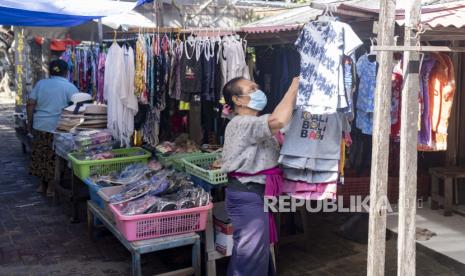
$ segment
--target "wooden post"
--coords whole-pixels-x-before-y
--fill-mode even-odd
[[[415,275],[416,267],[416,243],[415,239],[416,225],[415,221],[416,213],[417,171],[417,150],[418,128],[418,91],[420,91],[419,82],[419,52],[411,51],[405,51],[403,60],[404,84],[402,93],[401,114],[400,168],[399,177],[399,204],[398,235],[398,276],[411,275]],[[420,0],[408,0],[406,4],[405,13],[405,33],[404,42],[405,46],[412,46],[417,44],[418,38],[415,37],[415,31],[420,21],[420,13],[421,5]]]
[[[375,104],[373,134],[372,159],[370,195],[370,208],[368,249],[367,276],[377,276],[384,275],[385,267],[385,252],[386,222],[387,202],[387,192],[389,143],[390,125],[391,91],[392,65],[392,52],[380,51],[378,57],[379,67],[377,77],[377,84],[375,94]],[[378,44],[383,45],[393,45],[394,41],[395,15],[396,0],[382,0],[380,4]]]

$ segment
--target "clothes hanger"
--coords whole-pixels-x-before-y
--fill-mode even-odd
[[[369,57],[375,56],[377,55],[377,51],[374,51],[373,48],[375,46],[375,42],[377,42],[377,39],[375,38],[370,38],[371,45],[370,48],[370,52],[366,55]]]
[[[131,44],[129,43],[130,39],[129,37],[129,33],[126,33],[126,38],[125,43],[128,49],[131,48]]]
[[[420,73],[423,65],[424,59],[429,57],[429,53],[420,52],[419,55],[420,59],[419,64],[419,71]],[[423,42],[428,46],[431,46],[431,43],[428,41]]]
[[[191,32],[190,34],[187,38],[187,39],[184,43],[184,49],[186,57],[188,60],[192,59],[195,53],[195,40],[192,33],[193,30],[191,28]],[[192,47],[192,53],[190,57],[189,55],[187,46],[188,46]]]
[[[190,33],[187,39],[187,40],[189,43],[193,43],[195,39],[193,32],[193,28],[191,28],[190,31]]]
[[[246,39],[245,40],[246,35],[242,40],[243,48],[244,48],[244,52],[248,51],[247,50],[248,43]]]
[[[218,42],[217,37],[215,34],[215,29],[216,28],[212,27],[210,29],[210,37],[209,37],[211,44],[212,51],[214,52],[215,47],[217,42]]]
[[[196,58],[197,61],[199,61],[201,55],[204,47],[204,39],[202,36],[202,32],[203,31],[199,30],[196,37],[194,39],[194,51]]]
[[[335,21],[335,17],[334,17],[330,8],[329,4],[325,4],[325,8],[324,12],[320,15],[316,17],[316,20],[320,22],[328,22]]]
[[[240,36],[241,35],[238,35],[234,27],[233,30],[235,39],[241,42],[242,44],[242,40]]]
[[[208,28],[205,28],[205,37],[204,48],[203,52],[206,59],[208,62],[214,55],[214,45],[212,49],[212,44],[213,44],[208,34]],[[212,53],[213,51],[213,55]]]
[[[174,37],[174,33],[172,29],[170,30],[169,41],[169,52],[172,56],[174,53],[175,41]]]
[[[220,36],[221,32],[221,28],[219,26],[218,28],[218,32],[216,38],[216,42],[220,43],[221,41],[221,34]]]

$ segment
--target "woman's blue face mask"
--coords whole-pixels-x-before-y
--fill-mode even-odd
[[[257,90],[247,95],[239,95],[242,96],[249,96],[250,98],[250,100],[246,107],[248,107],[252,109],[257,111],[261,111],[266,107],[267,103],[267,99],[266,95],[263,91],[259,90]]]

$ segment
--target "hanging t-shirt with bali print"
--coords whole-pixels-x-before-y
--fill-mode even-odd
[[[354,33],[350,26],[344,23],[335,21],[324,22],[316,21],[310,21],[304,28],[295,44],[301,55],[301,75],[297,100],[297,105],[302,107],[305,111],[314,114],[329,114],[337,112],[339,104],[339,93],[344,90],[342,62],[343,54],[349,55],[355,51],[362,43],[358,36]]]

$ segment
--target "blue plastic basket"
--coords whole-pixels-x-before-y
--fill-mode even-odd
[[[98,191],[103,187],[101,187],[97,185],[92,181],[88,178],[86,178],[83,182],[88,186],[90,198],[92,202],[93,202],[99,207],[102,209],[104,208],[104,204],[103,199],[98,195]]]

